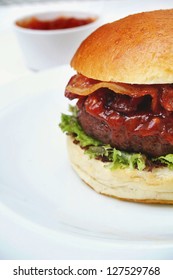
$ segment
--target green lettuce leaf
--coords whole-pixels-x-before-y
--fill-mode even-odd
[[[102,144],[102,146],[94,147],[90,147],[84,152],[88,154],[89,154],[90,158],[99,158],[99,156],[104,157],[106,157],[110,163],[108,166],[111,170],[113,170],[119,168],[124,168],[129,167],[132,169],[137,168],[138,170],[142,170],[146,167],[145,162],[146,161],[145,156],[139,153],[129,153],[118,150],[116,148],[112,148],[110,145],[106,145]]]
[[[77,110],[76,106],[70,106],[69,110],[71,113],[71,115],[61,114],[61,122],[59,125],[63,132],[73,136],[76,141],[78,142],[81,147],[85,148],[85,152],[90,158],[94,158],[99,159],[101,158],[109,162],[108,167],[112,170],[119,168],[126,168],[128,167],[132,169],[137,169],[141,171],[147,168],[147,160],[146,156],[140,153],[130,153],[118,150],[115,148],[113,148],[109,145],[104,144],[98,140],[95,139],[89,136],[84,132],[77,119]],[[168,155],[150,159],[148,160],[155,162],[159,162],[167,166],[171,169],[173,169],[173,154],[168,154]]]
[[[62,114],[61,117],[61,121],[60,125],[59,125],[63,132],[67,132],[69,134],[73,135],[75,139],[76,140],[78,141],[81,147],[91,146],[89,145],[97,146],[101,144],[101,142],[85,134],[85,133],[82,128],[79,124],[75,115],[70,115]]]
[[[153,161],[158,161],[166,165],[171,169],[173,169],[173,154],[166,154],[168,155],[157,157],[159,158],[154,158]]]

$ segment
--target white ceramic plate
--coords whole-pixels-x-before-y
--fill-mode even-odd
[[[33,75],[1,88],[0,99],[1,108],[0,113],[0,129],[1,133],[0,142],[0,215],[1,222],[0,239],[0,253],[2,259],[8,258],[33,259],[150,259],[171,259],[173,255],[173,206],[154,206],[123,202],[97,194],[83,183],[72,170],[69,163],[66,151],[65,135],[61,132],[58,126],[61,112],[67,111],[69,101],[64,98],[64,88],[73,71],[66,67],[62,67],[57,69],[42,73]]]

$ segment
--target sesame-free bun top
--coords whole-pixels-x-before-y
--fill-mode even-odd
[[[100,27],[85,39],[79,47],[71,61],[71,66],[79,73],[90,78],[106,81],[121,82],[135,84],[162,84],[173,83],[173,9],[168,10],[160,10],[140,13],[128,16],[124,18],[114,22],[106,24]]]

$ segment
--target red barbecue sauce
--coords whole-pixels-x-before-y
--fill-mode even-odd
[[[173,145],[173,85],[151,85],[151,87],[156,89],[158,93],[154,97],[146,93],[146,96],[140,96],[140,91],[138,97],[134,97],[128,96],[124,94],[117,94],[105,88],[101,88],[91,94],[87,96],[82,96],[69,92],[67,89],[64,95],[70,99],[79,98],[77,104],[79,108],[85,103],[85,111],[94,117],[98,118],[104,122],[113,130],[119,133],[122,127],[126,128],[126,135],[122,136],[128,138],[128,134],[134,134],[142,137],[156,135],[160,135],[171,144]],[[84,77],[83,79],[82,88],[91,86],[97,81]],[[153,110],[152,102],[156,104]],[[75,86],[79,86],[77,82]]]
[[[35,17],[31,17],[26,19],[20,20],[16,22],[16,25],[21,27],[23,28],[39,30],[54,30],[72,28],[82,26],[93,22],[97,19],[95,18],[89,18],[91,17],[85,18],[79,18],[71,17],[61,16],[51,20],[41,20]]]
[[[127,96],[117,94],[118,98],[112,102],[107,100],[105,97],[106,95],[103,89],[88,96],[85,102],[85,108],[88,113],[93,116],[96,117],[105,122],[114,130],[120,131],[122,127],[126,127],[126,131],[131,134],[135,134],[143,137],[161,134],[164,139],[173,145],[173,113],[166,110],[160,106],[157,112],[153,112],[151,109],[151,102],[148,97],[145,101],[145,97],[135,98],[131,98]],[[133,107],[128,105],[133,104]],[[137,99],[139,99],[139,105]],[[135,102],[137,104],[135,107]]]

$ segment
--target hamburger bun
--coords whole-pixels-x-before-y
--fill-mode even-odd
[[[94,32],[85,40],[81,44],[71,61],[71,66],[79,73],[89,78],[105,81],[117,82],[135,84],[164,84],[173,83],[173,9],[168,10],[160,10],[140,13],[128,16],[124,18],[114,22],[106,24],[99,28]]]
[[[117,21],[103,25],[82,42],[71,61],[71,66],[77,71],[77,75],[73,76],[67,85],[65,95],[71,100],[77,98],[77,106],[78,112],[76,116],[77,121],[84,133],[102,144],[107,144],[120,151],[128,152],[130,158],[135,151],[145,158],[145,167],[141,169],[134,165],[116,165],[116,170],[105,167],[115,160],[104,153],[99,157],[91,158],[85,152],[86,145],[82,146],[76,137],[74,142],[73,136],[78,135],[75,130],[62,130],[68,133],[68,150],[71,163],[78,175],[92,188],[98,193],[125,200],[146,203],[173,204],[173,172],[170,168],[173,164],[173,134],[172,130],[173,120],[173,15],[173,9],[145,12],[131,15]],[[129,110],[131,101],[134,101],[130,112]],[[168,162],[162,161],[167,156]]]
[[[85,154],[83,149],[79,145],[74,143],[74,138],[70,136],[67,136],[67,144],[69,157],[72,167],[83,181],[98,193],[124,200],[138,202],[146,203],[165,204],[173,204],[173,171],[165,167],[160,168],[156,168],[151,172],[145,170],[141,171],[134,169],[127,168],[125,169],[117,169],[112,171],[108,168],[106,168],[106,164],[99,160],[94,159],[90,159],[88,155]]]

